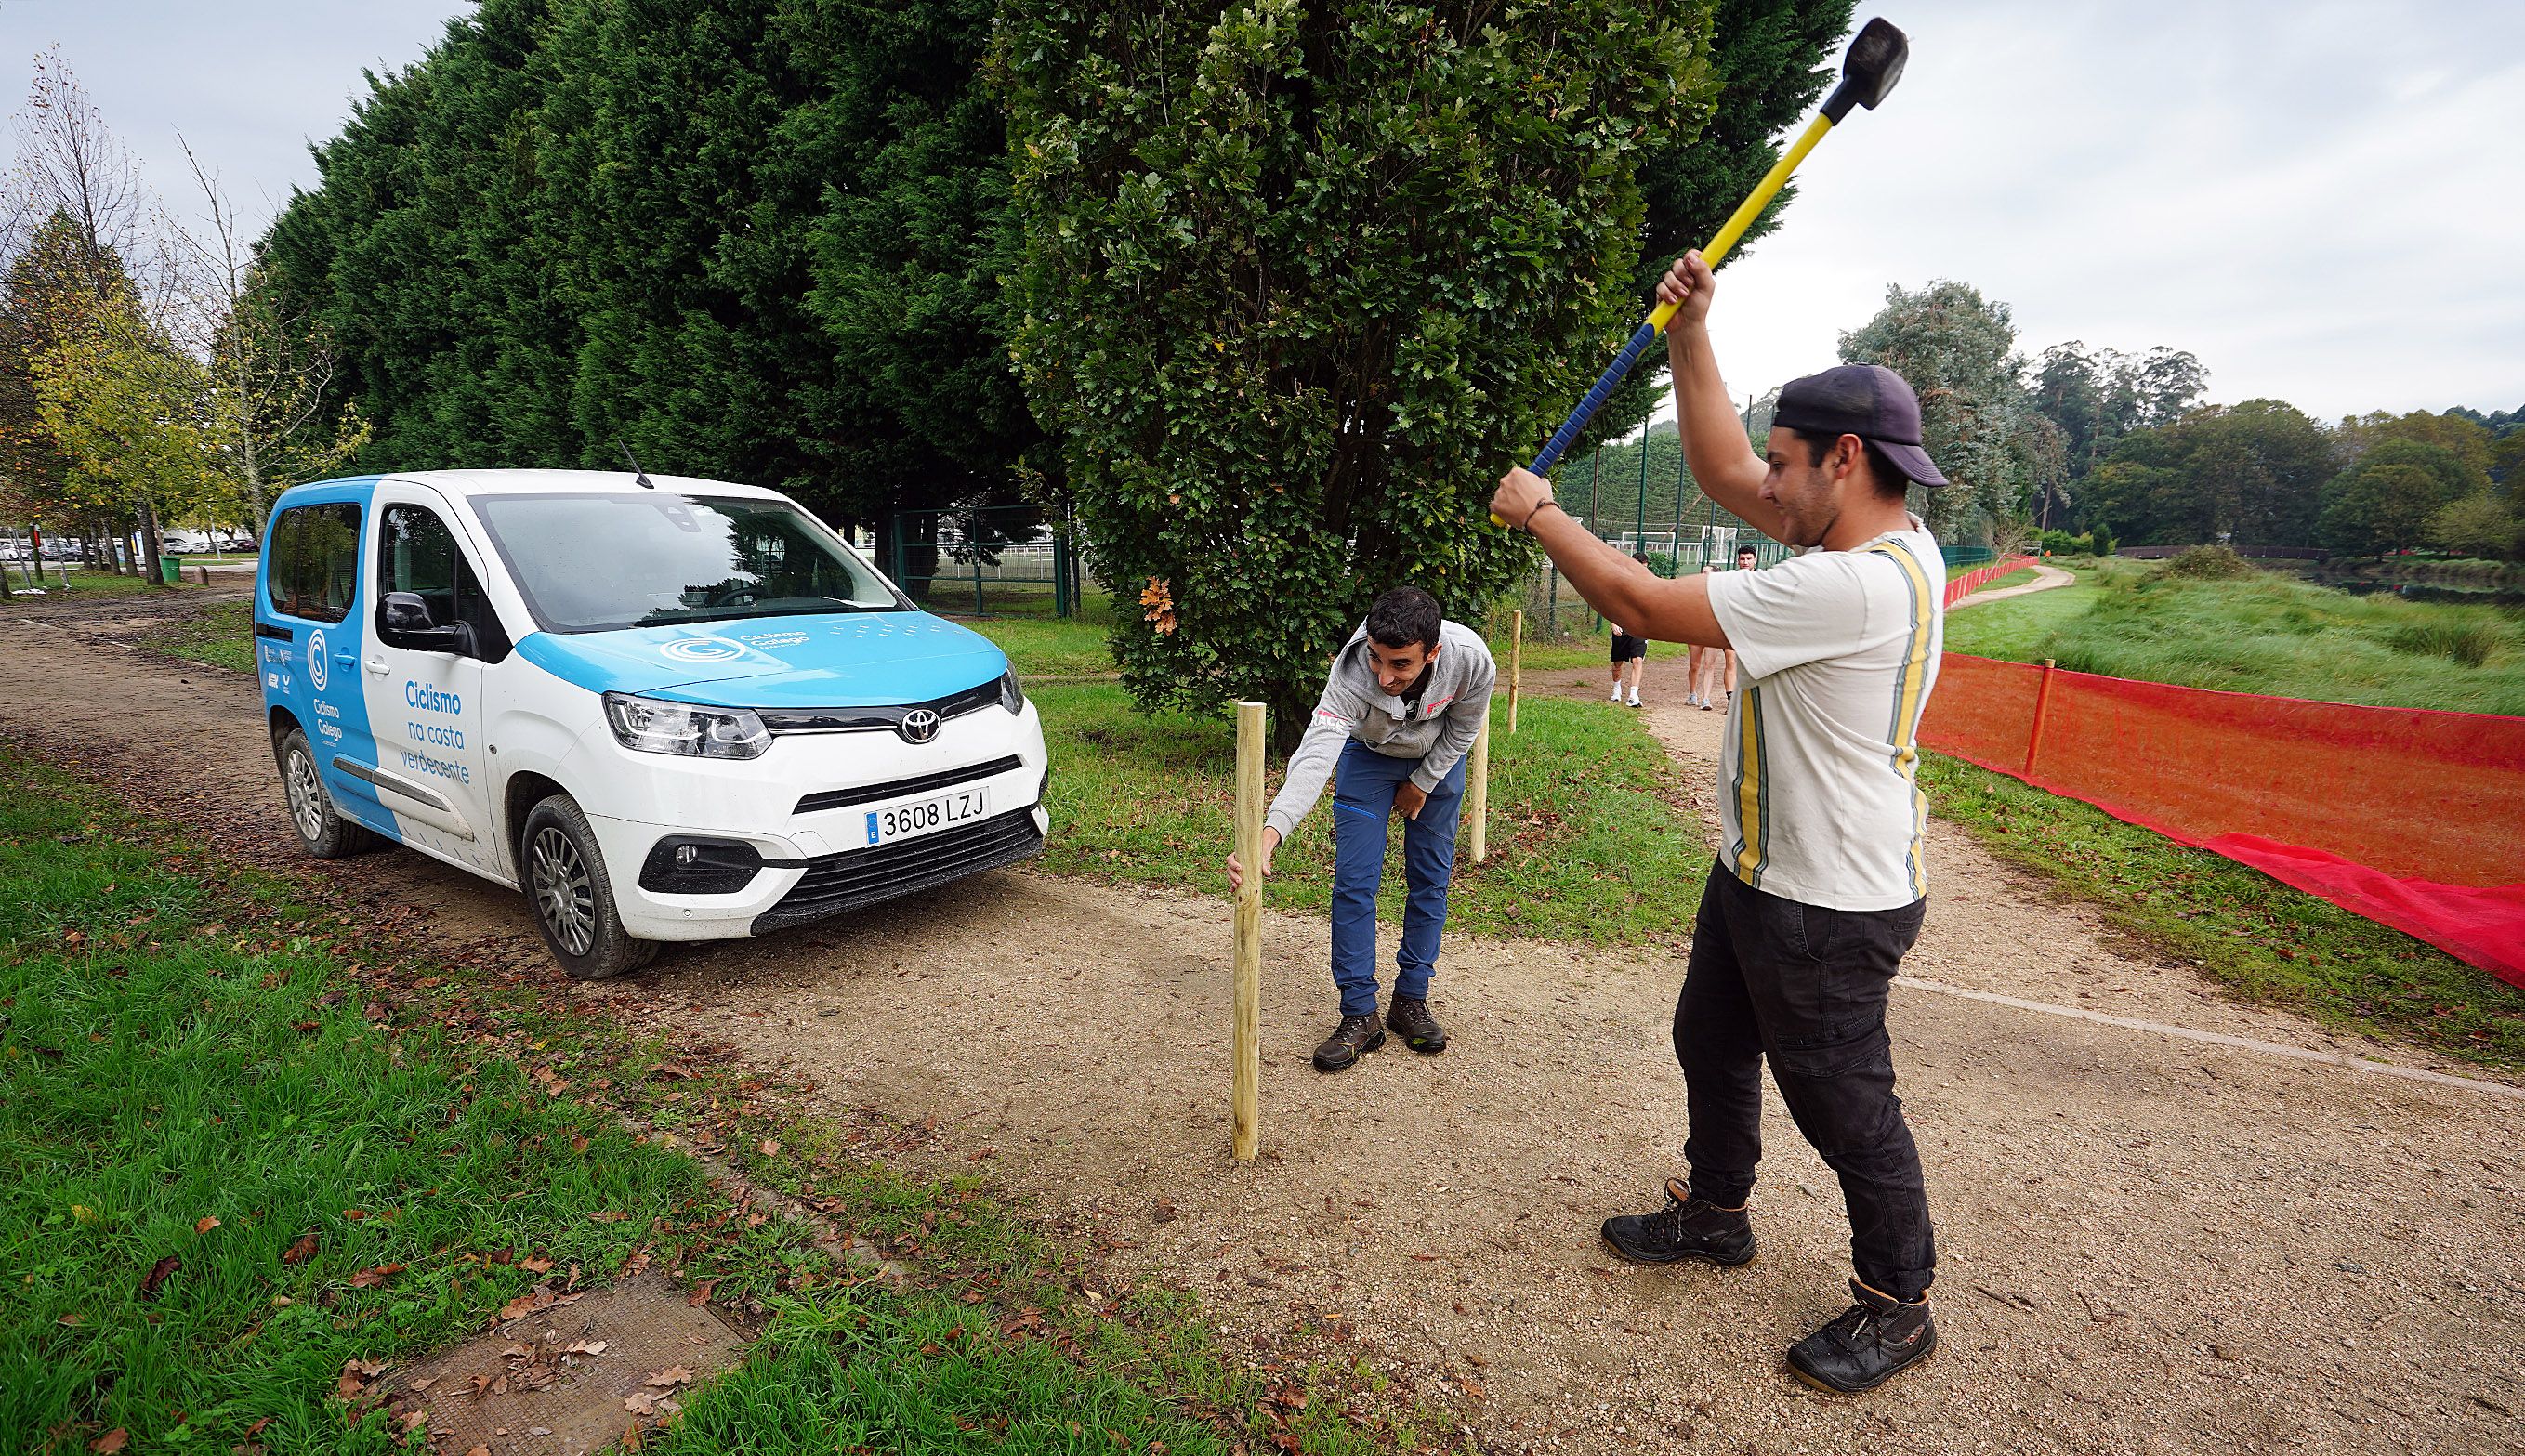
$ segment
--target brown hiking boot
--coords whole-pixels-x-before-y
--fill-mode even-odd
[[[1396,995],[1391,1000],[1385,1024],[1395,1034],[1401,1037],[1410,1048],[1421,1054],[1437,1054],[1448,1046],[1447,1035],[1428,1010],[1425,999]]]
[[[1344,1015],[1335,1031],[1313,1051],[1313,1064],[1318,1071],[1329,1073],[1344,1070],[1356,1064],[1360,1056],[1381,1046],[1386,1038],[1384,1025],[1376,1013],[1372,1011],[1363,1015]]]

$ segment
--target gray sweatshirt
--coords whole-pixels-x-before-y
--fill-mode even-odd
[[[1482,636],[1467,627],[1449,619],[1441,624],[1440,648],[1426,675],[1416,712],[1409,711],[1403,699],[1382,692],[1368,657],[1364,623],[1336,656],[1325,688],[1300,745],[1289,759],[1284,785],[1267,811],[1266,823],[1286,839],[1314,804],[1333,773],[1344,740],[1354,738],[1372,751],[1392,757],[1421,760],[1409,778],[1425,793],[1434,791],[1469,750],[1486,718],[1497,668]]]

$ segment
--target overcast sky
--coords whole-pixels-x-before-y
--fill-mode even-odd
[[[1957,278],[2011,306],[2027,356],[2067,338],[2132,351],[2166,343],[2202,357],[2215,401],[2278,396],[2325,418],[2375,409],[2525,406],[2525,3],[2511,0],[2313,5],[2278,0],[2074,3],[2063,0],[1894,0],[1913,45],[1907,75],[1881,111],[1856,113],[1809,159],[1784,229],[1725,269],[1713,326],[1723,367],[1739,396],[1834,363],[1836,335],[1873,315],[1888,284]],[[55,44],[173,206],[193,196],[173,136],[178,126],[252,214],[314,180],[306,145],[335,132],[371,70],[410,65],[469,4],[421,0],[0,0],[0,90],[21,91],[35,51]]]

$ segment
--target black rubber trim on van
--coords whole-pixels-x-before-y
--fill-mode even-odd
[[[973,688],[924,703],[878,706],[786,709],[760,708],[756,711],[772,734],[898,730],[906,715],[918,708],[928,708],[943,722],[1000,704],[1001,679],[995,678]]]
[[[801,814],[838,808],[950,787],[988,778],[1022,767],[1019,756],[1008,755],[965,767],[859,787],[819,792],[802,797],[793,812]]]
[[[295,634],[291,628],[270,624],[258,619],[253,624],[253,634],[256,638],[294,642]]]
[[[980,823],[883,846],[813,857],[804,876],[777,904],[754,920],[749,933],[756,934],[798,925],[925,890],[1041,854],[1045,843],[1030,806],[995,816]]]

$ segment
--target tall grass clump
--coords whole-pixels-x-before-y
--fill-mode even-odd
[[[2041,633],[2007,633],[2008,617],[1982,615],[1970,622],[1966,637],[2022,661],[2053,657],[2063,668],[2136,680],[2332,702],[2525,715],[2525,612],[2501,607],[2412,602],[2384,595],[2359,597],[2242,563],[2242,576],[2203,549],[2151,569],[2114,564],[2093,577],[2092,606]],[[2045,593],[1977,609],[1984,614],[2038,611]]]

